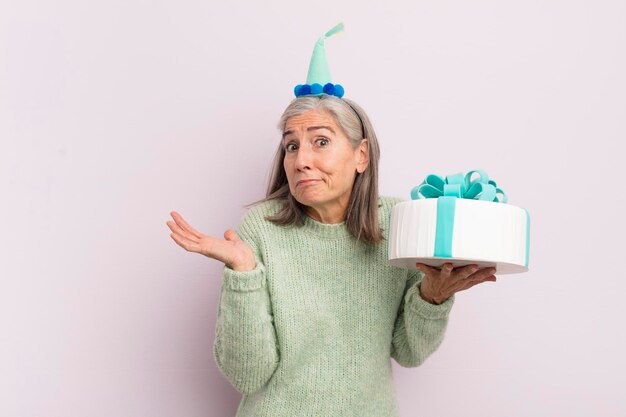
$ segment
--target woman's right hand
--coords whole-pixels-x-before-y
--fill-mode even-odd
[[[193,228],[176,212],[172,211],[170,214],[174,220],[174,222],[168,220],[167,225],[174,232],[170,235],[177,244],[188,251],[199,253],[222,262],[228,267],[236,271],[249,271],[256,268],[256,260],[253,252],[250,246],[245,242],[240,239],[234,230],[228,229],[224,234],[224,240],[202,234]]]

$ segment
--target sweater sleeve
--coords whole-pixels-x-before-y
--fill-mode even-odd
[[[394,328],[392,341],[391,354],[398,364],[404,367],[417,367],[440,346],[443,340],[445,331],[447,327],[449,313],[454,302],[454,295],[439,305],[429,303],[421,298],[419,291],[419,286],[424,275],[420,270],[410,270],[405,291]]]
[[[250,271],[235,271],[225,266],[221,286],[213,353],[215,361],[222,373],[239,392],[247,394],[257,391],[269,381],[279,363],[279,354],[270,297],[267,285],[265,270],[257,236],[251,232],[250,222],[245,217],[237,230],[237,234],[253,248],[257,265],[255,269]]]

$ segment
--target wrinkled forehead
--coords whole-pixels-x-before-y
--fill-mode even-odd
[[[316,110],[311,110],[301,114],[289,117],[286,121],[283,133],[283,136],[299,131],[306,131],[308,128],[318,126],[324,126],[329,127],[331,131],[337,131],[339,127],[334,117],[330,113]]]

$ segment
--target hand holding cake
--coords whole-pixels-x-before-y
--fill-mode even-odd
[[[420,292],[420,296],[426,301],[432,304],[441,304],[456,292],[468,289],[477,284],[487,281],[496,281],[495,273],[497,268],[491,267],[480,269],[477,264],[466,265],[466,266],[454,268],[452,263],[445,263],[441,269],[429,266],[422,263],[416,263],[417,269],[424,273],[424,277],[419,286]]]

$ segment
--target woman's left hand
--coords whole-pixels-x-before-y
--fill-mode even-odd
[[[434,304],[441,304],[456,292],[468,289],[477,284],[487,281],[496,281],[495,273],[497,269],[490,267],[481,269],[475,264],[454,268],[452,263],[445,263],[440,269],[426,265],[422,263],[416,263],[417,269],[423,272],[425,276],[420,284],[420,294],[425,301]]]

